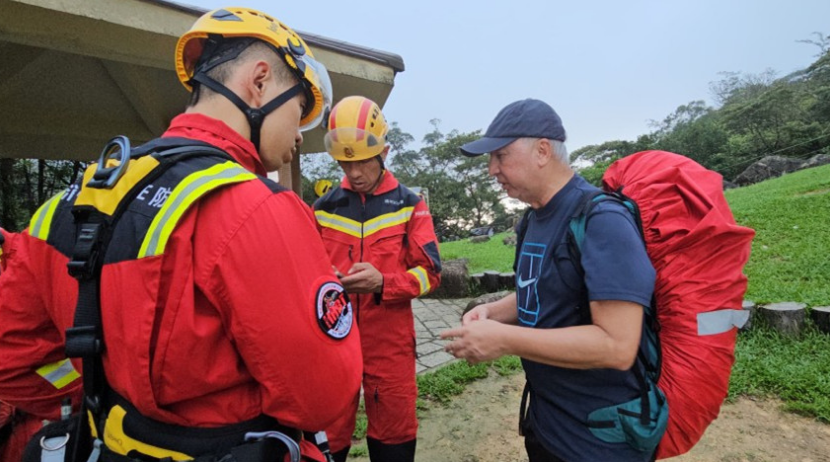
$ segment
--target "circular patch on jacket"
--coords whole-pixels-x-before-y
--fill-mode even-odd
[[[316,299],[316,313],[318,324],[325,334],[336,339],[343,339],[348,335],[351,329],[353,321],[353,311],[350,302],[341,284],[334,282],[327,282],[319,288]]]

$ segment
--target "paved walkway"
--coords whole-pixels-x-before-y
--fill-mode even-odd
[[[415,299],[412,303],[415,320],[415,327],[418,357],[416,367],[417,373],[431,370],[454,360],[454,357],[443,351],[443,347],[447,342],[440,339],[440,332],[460,325],[460,318],[463,310],[471,299]]]

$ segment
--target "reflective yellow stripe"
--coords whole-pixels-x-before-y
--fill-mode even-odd
[[[73,365],[68,358],[63,360],[40,367],[36,373],[49,382],[57,389],[62,389],[80,377],[80,374],[75,370]]]
[[[406,207],[396,212],[382,215],[368,221],[364,224],[363,231],[364,238],[365,237],[385,229],[407,222],[411,218],[414,208],[415,207]]]
[[[422,266],[418,266],[407,271],[408,273],[413,275],[418,281],[420,286],[420,292],[419,296],[426,294],[430,291],[430,287],[431,288],[427,272]]]
[[[154,219],[149,228],[138,254],[138,258],[162,254],[171,235],[179,221],[192,204],[205,194],[221,186],[256,179],[255,175],[233,162],[229,161],[189,175],[175,188]]]
[[[47,240],[51,226],[53,216],[61,198],[66,191],[64,190],[55,195],[43,204],[36,212],[31,219],[29,227],[29,234],[32,236],[42,240]]]
[[[322,211],[315,211],[315,215],[319,224],[323,227],[331,228],[357,238],[361,239],[383,230],[407,222],[411,217],[415,207],[407,207],[395,212],[381,215],[365,222],[361,228],[361,223],[342,216]]]
[[[361,231],[361,224],[358,222],[341,216],[318,210],[315,212],[315,216],[320,226],[330,228],[344,233],[357,238],[362,238]]]
[[[128,436],[124,430],[124,421],[126,414],[126,410],[122,407],[116,404],[110,411],[104,427],[104,443],[108,449],[118,454],[126,456],[131,451],[135,451],[159,459],[169,458],[176,461],[192,460],[194,457],[181,453],[147,444]]]

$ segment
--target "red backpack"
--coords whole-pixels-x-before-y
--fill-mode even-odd
[[[662,354],[658,385],[665,395],[669,406],[669,417],[666,431],[659,444],[656,455],[658,459],[676,456],[689,451],[716,417],[727,394],[738,328],[748,319],[748,313],[741,308],[747,284],[743,269],[749,258],[754,230],[737,225],[724,196],[721,175],[705,168],[687,157],[664,151],[643,151],[618,160],[609,167],[602,180],[605,191],[619,191],[637,203],[649,257],[657,273],[654,295]]]

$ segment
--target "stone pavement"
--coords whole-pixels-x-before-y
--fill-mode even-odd
[[[471,298],[463,299],[415,299],[412,303],[414,316],[417,350],[416,372],[420,373],[434,369],[455,360],[454,357],[443,351],[443,347],[447,342],[440,339],[440,333],[449,328],[459,326],[461,314]]]

